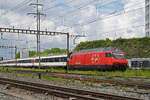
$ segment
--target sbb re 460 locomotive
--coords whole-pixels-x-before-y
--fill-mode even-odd
[[[69,68],[75,70],[73,69],[77,70],[75,69],[84,70],[100,70],[104,71],[115,70],[120,70],[125,71],[127,68],[127,59],[125,57],[123,52],[117,51],[105,51],[101,52],[97,52],[83,53],[72,54],[70,57],[69,64]]]

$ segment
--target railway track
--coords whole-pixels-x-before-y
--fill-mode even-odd
[[[40,73],[44,74],[48,73],[53,74],[60,74],[69,75],[67,74],[71,75],[75,75],[88,76],[95,76],[92,74],[82,74],[74,73],[76,74],[72,73],[68,73],[60,72],[56,72],[42,71],[35,71],[27,70],[29,71],[21,70],[12,70],[10,71],[20,72],[33,73]],[[146,77],[138,76],[131,76],[127,77],[119,76],[115,76],[113,77],[121,78],[125,78],[138,79],[150,79],[150,78]],[[100,75],[94,75],[97,76],[106,76],[102,74],[98,74]]]
[[[59,97],[65,98],[69,98],[71,97],[76,98],[72,100],[102,100],[100,99],[109,100],[142,100],[142,99],[127,97],[114,95],[110,94],[100,93],[88,91],[75,89],[68,88],[55,86],[51,85],[47,85],[43,84],[35,83],[24,81],[14,80],[6,78],[0,78],[0,84],[8,84],[13,87],[17,87],[18,88],[30,90],[30,91],[45,93]]]
[[[108,79],[97,79],[86,77],[86,75],[81,75],[71,74],[59,73],[45,72],[31,71],[13,71],[15,72],[30,73],[36,73],[36,74],[40,73],[44,75],[44,74],[48,74],[52,76],[53,77],[57,78],[72,79],[81,81],[85,81],[97,83],[108,83],[121,86],[128,87],[133,87],[137,86],[139,88],[146,89],[150,89],[150,84],[149,82],[145,82],[131,81],[120,80]]]

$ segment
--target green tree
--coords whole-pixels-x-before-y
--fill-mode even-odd
[[[29,57],[37,56],[37,53],[34,51],[29,51]]]
[[[21,58],[20,57],[20,53],[21,52],[17,53],[16,58],[17,59]]]
[[[128,58],[141,57],[150,57],[150,37],[145,37],[143,38],[135,38],[127,39],[119,38],[115,40],[105,39],[107,40],[98,40],[90,41],[82,42],[75,47],[73,51],[77,51],[85,49],[99,48],[110,47],[115,47],[126,53],[126,57]]]

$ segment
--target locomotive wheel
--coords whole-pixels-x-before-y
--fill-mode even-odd
[[[116,70],[114,65],[113,67],[112,65],[112,71],[115,71]]]
[[[124,67],[122,66],[120,66],[120,70],[123,72],[124,71]]]

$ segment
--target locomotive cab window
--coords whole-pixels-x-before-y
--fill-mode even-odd
[[[114,58],[121,59],[125,59],[125,55],[120,53],[112,53],[112,55]]]
[[[107,53],[106,52],[105,57],[112,57],[112,54],[111,53]]]

